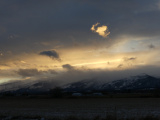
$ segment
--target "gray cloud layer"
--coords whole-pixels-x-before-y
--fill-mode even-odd
[[[94,1],[90,0],[86,1],[76,1],[72,0],[64,1],[53,0],[55,1],[47,0],[40,0],[30,1],[32,0],[25,1],[17,0],[11,1],[1,0],[0,3],[0,38],[0,47],[2,51],[27,52],[38,50],[39,51],[43,46],[39,43],[44,42],[50,42],[58,40],[59,42],[58,44],[68,45],[72,43],[71,36],[75,38],[79,42],[84,42],[89,39],[103,39],[89,31],[90,28],[94,23],[99,22],[102,24],[107,24],[111,33],[109,37],[113,39],[123,35],[138,36],[159,36],[160,28],[159,22],[160,20],[160,16],[159,0],[147,0],[143,1],[135,0],[120,0],[122,1],[116,0],[106,0]],[[18,48],[15,46],[19,46]]]
[[[138,67],[133,69],[129,69],[118,71],[120,70],[115,71],[101,70],[93,70],[89,69],[81,70],[73,69],[68,71],[64,73],[63,74],[63,75],[56,76],[54,79],[59,81],[62,84],[64,84],[77,81],[85,79],[91,79],[95,78],[100,82],[106,82],[114,80],[116,80],[129,77],[134,76],[141,75],[145,73],[146,74],[152,75],[158,77],[160,77],[159,74],[160,67],[150,66],[136,66]],[[123,67],[123,66],[124,65],[120,66]]]
[[[18,74],[24,77],[28,77],[38,75],[42,73],[36,69],[19,69],[17,72]]]
[[[46,71],[39,70],[35,68],[31,69],[20,69],[17,71],[16,72],[17,74],[23,77],[29,77],[36,76],[36,77],[40,78],[41,76],[39,75],[45,75],[43,74],[48,75],[46,74],[54,75],[58,74],[55,70],[49,69]],[[38,76],[39,76],[40,77],[38,77]]]
[[[75,68],[69,64],[65,64],[63,65],[62,66],[62,67],[68,70],[73,70]]]

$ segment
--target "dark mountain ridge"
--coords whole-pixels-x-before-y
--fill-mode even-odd
[[[64,87],[65,90],[68,91],[81,91],[98,90],[102,91],[105,90],[111,91],[116,90],[147,90],[156,89],[160,89],[160,78],[158,78],[145,74],[143,75],[135,76],[129,77],[131,78],[126,78],[109,82],[103,83],[99,82],[94,79],[87,80],[83,80],[78,82],[72,83],[65,86]]]
[[[142,75],[134,76],[131,77],[118,80],[116,80],[109,82],[103,82],[97,79],[98,78],[91,79],[87,79],[76,82],[70,83],[63,86],[59,86],[66,92],[79,92],[86,91],[84,92],[91,91],[116,91],[135,90],[151,90],[160,89],[160,78],[155,77],[145,74]],[[12,92],[21,94],[22,93],[33,93],[35,94],[40,93],[44,93],[48,92],[56,86],[56,84],[52,84],[55,82],[47,81],[38,81],[31,84],[28,84],[17,87],[16,84],[17,83],[13,83],[14,85],[11,83],[10,84],[1,85],[1,92],[12,91]],[[12,88],[7,89],[7,85],[10,86],[12,86],[14,87]]]

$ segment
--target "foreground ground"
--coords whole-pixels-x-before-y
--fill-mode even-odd
[[[145,116],[152,116],[159,117],[160,119],[160,98],[102,98],[74,99],[43,99],[23,98],[18,98],[20,99],[14,98],[0,98],[0,116],[5,116],[12,117],[16,116],[31,117],[38,117],[47,119],[56,117],[60,118],[64,118],[67,116],[72,116],[80,118],[94,118],[95,116],[99,116],[103,118],[110,115],[112,116],[116,116],[118,118],[124,118],[122,119],[129,118],[139,118]]]

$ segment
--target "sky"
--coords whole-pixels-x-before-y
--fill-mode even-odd
[[[160,66],[160,23],[159,25],[160,17],[160,0],[82,0],[22,0],[1,0],[0,3],[0,84],[19,80],[24,82],[38,80],[46,80],[57,81],[61,84],[67,83],[84,79],[98,78],[100,80],[108,81],[145,73],[150,75],[159,76]]]

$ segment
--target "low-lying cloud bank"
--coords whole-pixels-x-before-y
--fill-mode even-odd
[[[22,77],[33,77],[38,76],[36,77],[40,76],[39,77],[42,75],[50,75],[48,74],[54,75],[59,74],[54,70],[50,69],[42,71],[43,70],[39,70],[35,68],[33,69],[20,69],[17,71],[15,72]]]
[[[64,71],[58,72],[54,70],[49,70],[45,71],[34,69],[18,69],[20,70],[16,71],[16,74],[22,77],[22,79],[9,81],[10,82],[4,84],[8,84],[9,88],[13,88],[13,87],[17,88],[17,86],[20,87],[30,86],[31,85],[39,82],[42,83],[49,85],[48,88],[52,88],[56,86],[63,86],[69,83],[75,82],[83,80],[96,80],[100,83],[105,83],[110,81],[117,80],[124,78],[128,78],[128,77],[146,74],[152,75],[150,76],[160,77],[159,75],[160,67],[150,66],[140,66],[134,69],[118,70],[112,70],[114,71],[108,70],[101,70],[97,69],[93,70],[94,69],[80,68],[82,69],[74,67],[68,64],[64,64],[66,65],[63,65]],[[1,90],[1,86],[3,87],[4,82],[0,87]]]
[[[86,79],[97,79],[97,81],[102,82],[108,82],[114,80],[116,80],[133,76],[144,74],[148,74],[154,76],[159,77],[159,72],[157,71],[160,71],[160,67],[150,66],[136,66],[138,67],[133,69],[119,70],[112,70],[114,71],[106,70],[102,69],[104,70],[97,69],[93,70],[93,69],[82,68],[80,69],[72,66],[68,64],[64,65],[63,64],[63,68],[65,69],[65,71],[57,72],[54,70],[43,71],[39,71],[35,69],[25,69],[23,70],[21,69],[16,73],[24,77],[28,77],[29,76],[31,77],[30,80],[32,80],[32,75],[33,77],[34,75],[34,79],[38,81],[53,81],[54,85],[55,83],[55,82],[59,85],[63,85],[69,83],[78,81]],[[67,68],[67,72],[66,70]]]

